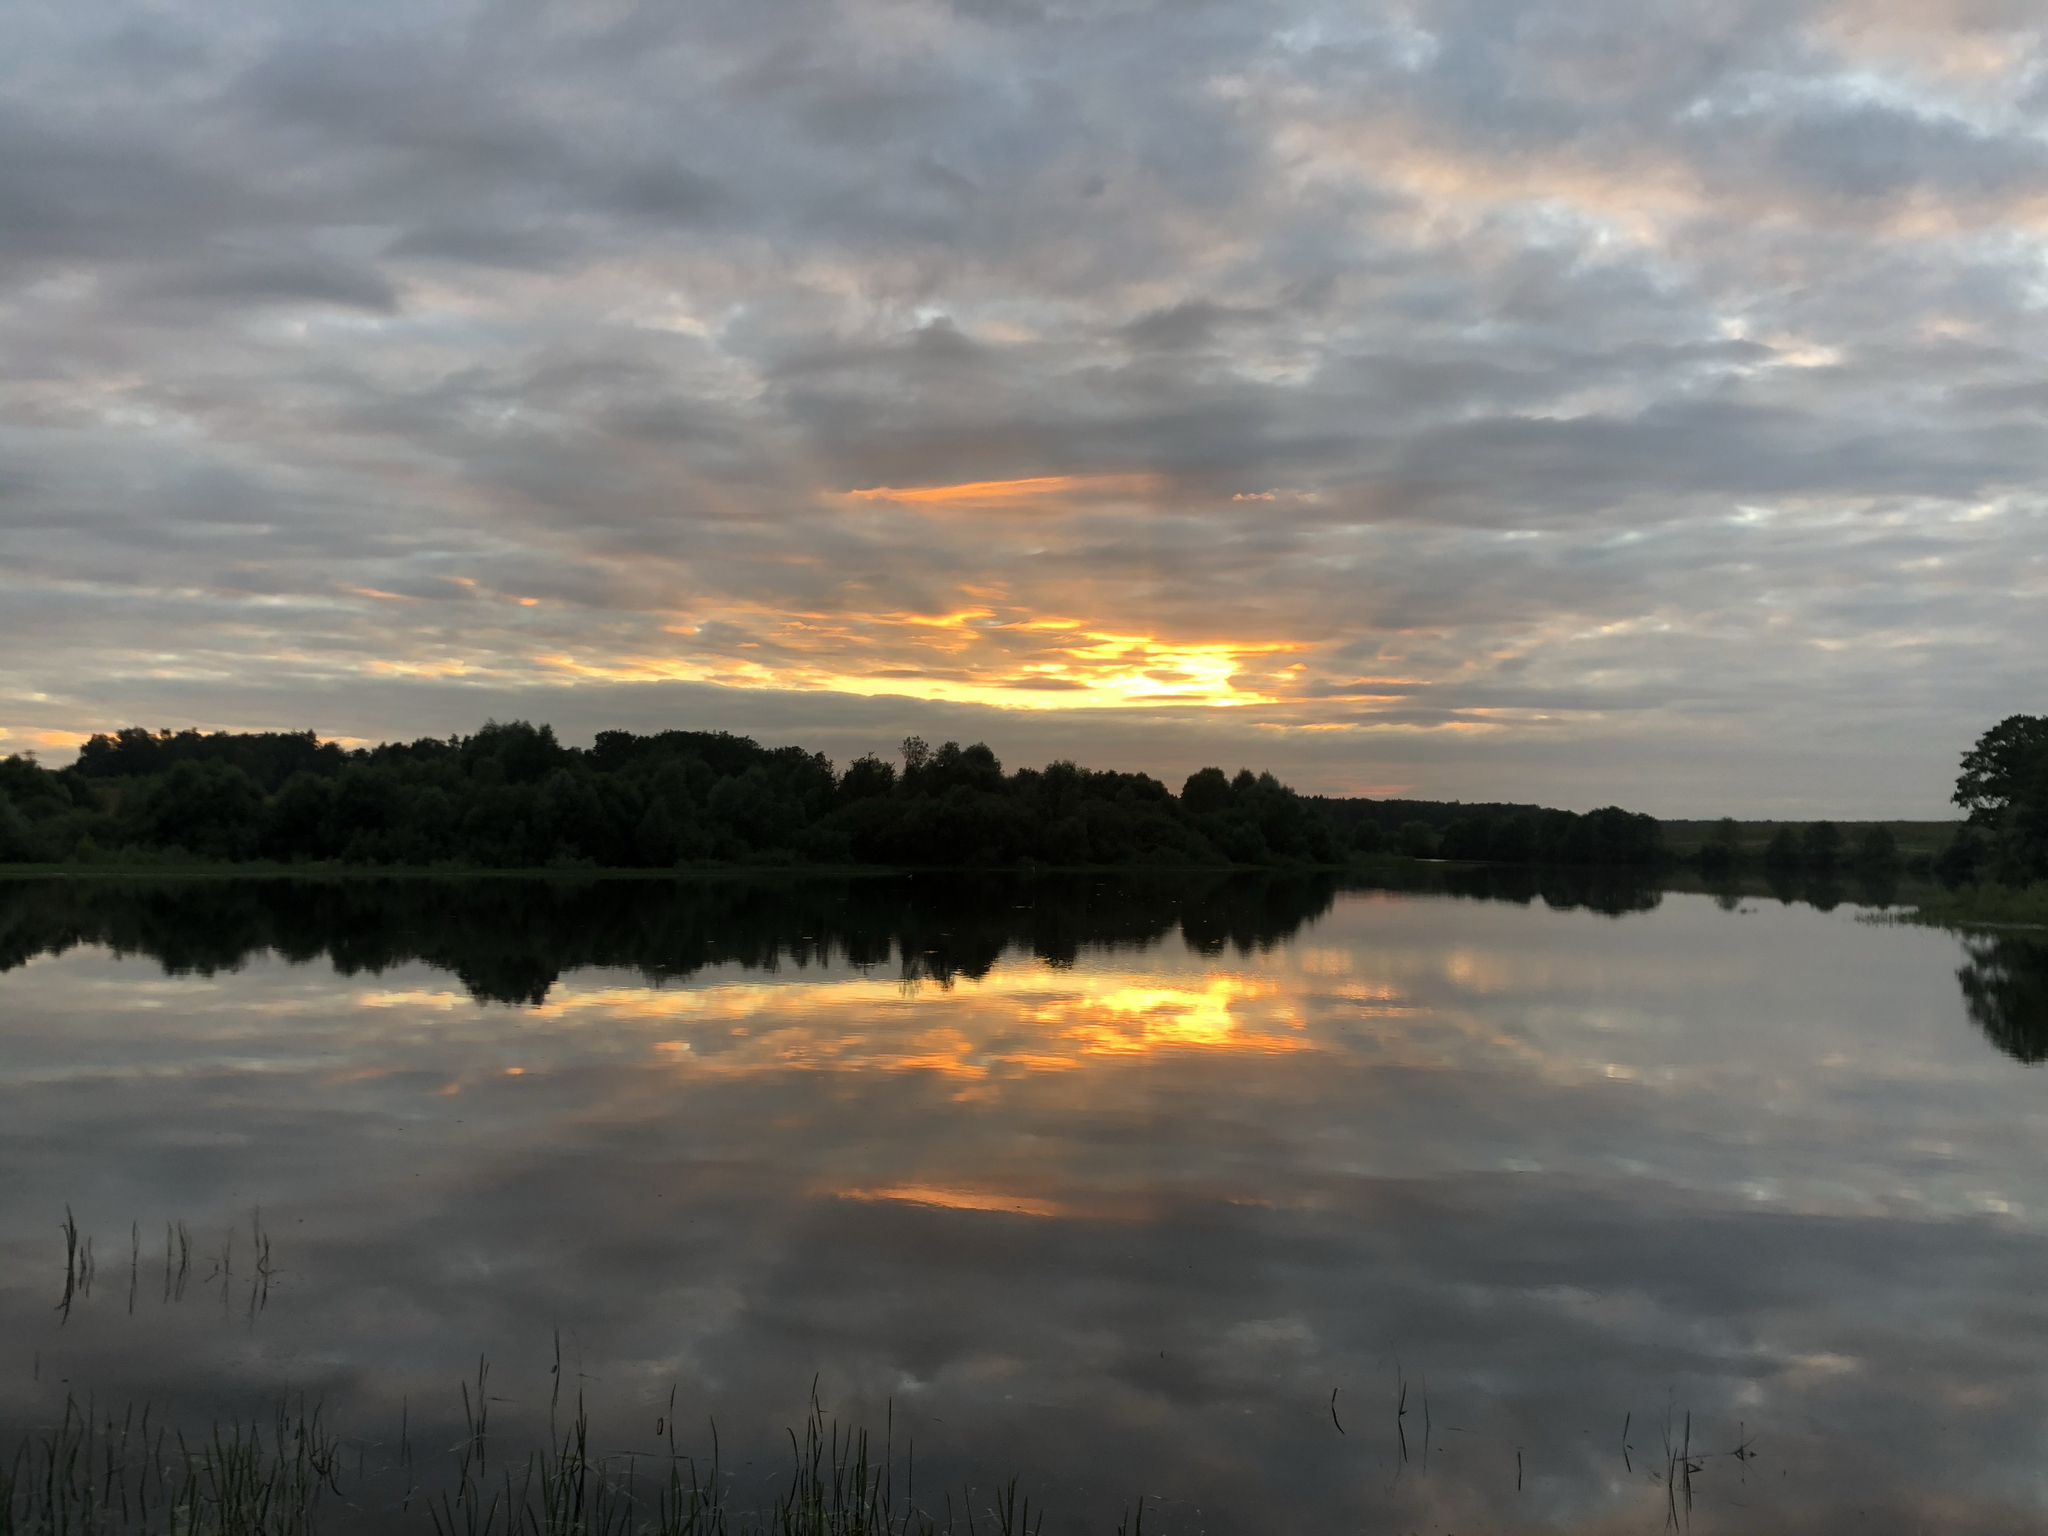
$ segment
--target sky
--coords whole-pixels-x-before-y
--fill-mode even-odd
[[[2042,710],[2048,163],[2042,12],[2018,0],[1420,0],[1407,4],[1099,0],[244,4],[151,0],[112,8],[14,0],[0,68],[0,746],[62,763],[86,733],[123,726],[306,729],[356,742],[472,730],[487,717],[549,720],[572,742],[605,727],[729,729],[851,757],[909,735],[988,741],[1011,767],[1062,757],[1178,778],[1205,763],[1269,767],[1302,789],[1737,815],[1944,816],[1959,753],[2002,716]]]

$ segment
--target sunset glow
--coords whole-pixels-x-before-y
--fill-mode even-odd
[[[1063,475],[900,488],[885,486],[843,492],[844,499],[855,502],[890,502],[913,506],[997,506],[1007,503],[1054,497],[1141,495],[1153,490],[1157,478],[1146,474],[1110,474],[1102,475]]]
[[[767,978],[672,990],[575,981],[520,1015],[526,1028],[621,1031],[618,1043],[691,1074],[800,1070],[922,1072],[972,1083],[1021,1074],[1084,1072],[1092,1062],[1155,1053],[1291,1054],[1319,1048],[1305,1026],[1317,998],[1337,998],[1360,1015],[1396,1020],[1410,1013],[1397,989],[1332,975],[1311,955],[1244,970],[1193,973],[1177,984],[1134,980],[1096,969],[1061,969],[1026,961],[1005,962],[980,979],[960,978],[945,987],[906,985],[892,976],[843,976],[815,981]],[[366,989],[355,995],[358,1006],[443,1013],[473,1006],[457,991]]]
[[[1037,710],[1169,704],[1232,708],[1280,702],[1287,676],[1262,669],[1263,658],[1293,655],[1305,648],[1293,642],[1184,642],[1093,630],[1069,619],[1023,619],[1014,608],[975,607],[947,614],[805,615],[792,618],[741,614],[669,629],[689,641],[714,628],[722,635],[753,633],[759,656],[637,655],[603,661],[562,653],[538,654],[535,663],[571,677],[614,682],[690,681],[749,687],[832,691],[866,696],[889,695]]]

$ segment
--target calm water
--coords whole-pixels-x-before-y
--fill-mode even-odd
[[[807,1401],[914,1439],[922,1487],[1017,1474],[1054,1511],[1045,1529],[1106,1531],[1139,1492],[1164,1505],[1160,1531],[1659,1531],[1667,1520],[1665,1432],[1692,1423],[1694,1530],[2037,1531],[2048,1508],[2048,1082],[2048,964],[2035,946],[1857,922],[1855,909],[1558,885],[1480,898],[1280,882],[913,880],[854,883],[0,885],[0,1429],[47,1423],[69,1395],[154,1402],[201,1423],[305,1390],[362,1449],[361,1502],[379,1508],[402,1412],[429,1463],[459,1424],[458,1384],[488,1356],[494,1421],[509,1445],[545,1429],[557,1329],[568,1390],[586,1393],[606,1448],[652,1454],[668,1401],[703,1449],[713,1414],[745,1503],[782,1467],[776,1438]],[[93,1243],[93,1284],[63,1312],[65,1206]]]

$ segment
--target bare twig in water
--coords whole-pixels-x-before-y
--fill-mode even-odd
[[[1682,1440],[1674,1445],[1668,1416],[1665,1431],[1666,1459],[1667,1529],[1680,1530],[1688,1528],[1693,1499],[1692,1477],[1702,1470],[1702,1463],[1694,1457],[1690,1449],[1691,1431],[1691,1415],[1689,1411],[1685,1414]]]
[[[61,1313],[64,1323],[68,1320],[78,1287],[79,1269],[79,1236],[72,1210],[67,1203],[64,1221],[60,1229],[64,1234],[66,1246],[66,1267],[63,1294],[56,1308]]]
[[[1425,1473],[1428,1469],[1430,1450],[1430,1441],[1433,1430],[1425,1375],[1423,1382],[1422,1398],[1424,1425],[1424,1443],[1422,1457],[1422,1467]]]
[[[1396,1424],[1400,1463],[1405,1466],[1409,1459],[1408,1445],[1406,1440],[1404,1420],[1408,1410],[1406,1406],[1407,1386],[1404,1376],[1400,1374],[1397,1366],[1397,1376],[1398,1390],[1396,1412]]]

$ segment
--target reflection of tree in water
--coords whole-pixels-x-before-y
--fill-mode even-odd
[[[1622,868],[1596,868],[1565,866],[1483,865],[1442,870],[1442,889],[1451,894],[1474,899],[1507,901],[1528,905],[1539,899],[1555,910],[1588,910],[1616,917],[1655,910],[1662,902],[1662,890],[1641,871]]]
[[[1971,1018],[1999,1048],[2023,1063],[2038,1064],[2048,1059],[2048,944],[2038,940],[2001,935],[1965,937],[1968,962],[1956,972]]]
[[[35,881],[0,884],[0,970],[86,942],[153,958],[173,973],[214,974],[268,952],[299,964],[326,957],[341,975],[373,974],[418,961],[454,973],[480,1002],[539,1003],[564,971],[586,967],[626,967],[653,982],[681,978],[718,963],[773,971],[839,957],[862,966],[898,962],[905,976],[948,984],[957,976],[980,977],[1013,948],[1061,965],[1088,948],[1147,946],[1175,932],[1205,955],[1268,949],[1329,909],[1337,887],[1328,875],[1015,876],[922,874],[890,878],[673,881],[484,879],[218,880],[187,882]]]
[[[1069,964],[1086,948],[1145,948],[1175,933],[1202,955],[1251,954],[1283,942],[1330,909],[1340,883],[1328,874],[1174,872],[1028,876],[923,872],[895,877],[669,880],[621,879],[218,879],[198,881],[23,881],[0,883],[0,971],[87,942],[153,958],[172,974],[228,972],[263,954],[305,964],[326,958],[340,975],[377,974],[412,962],[453,972],[479,1001],[539,1003],[566,970],[624,967],[658,984],[722,963],[770,971],[840,958],[857,965],[897,964],[906,978],[938,982],[985,975],[1006,952],[1023,951],[1054,964]],[[1621,915],[1655,909],[1662,894],[1634,871],[1494,865],[1416,869],[1394,884],[1403,889]]]

